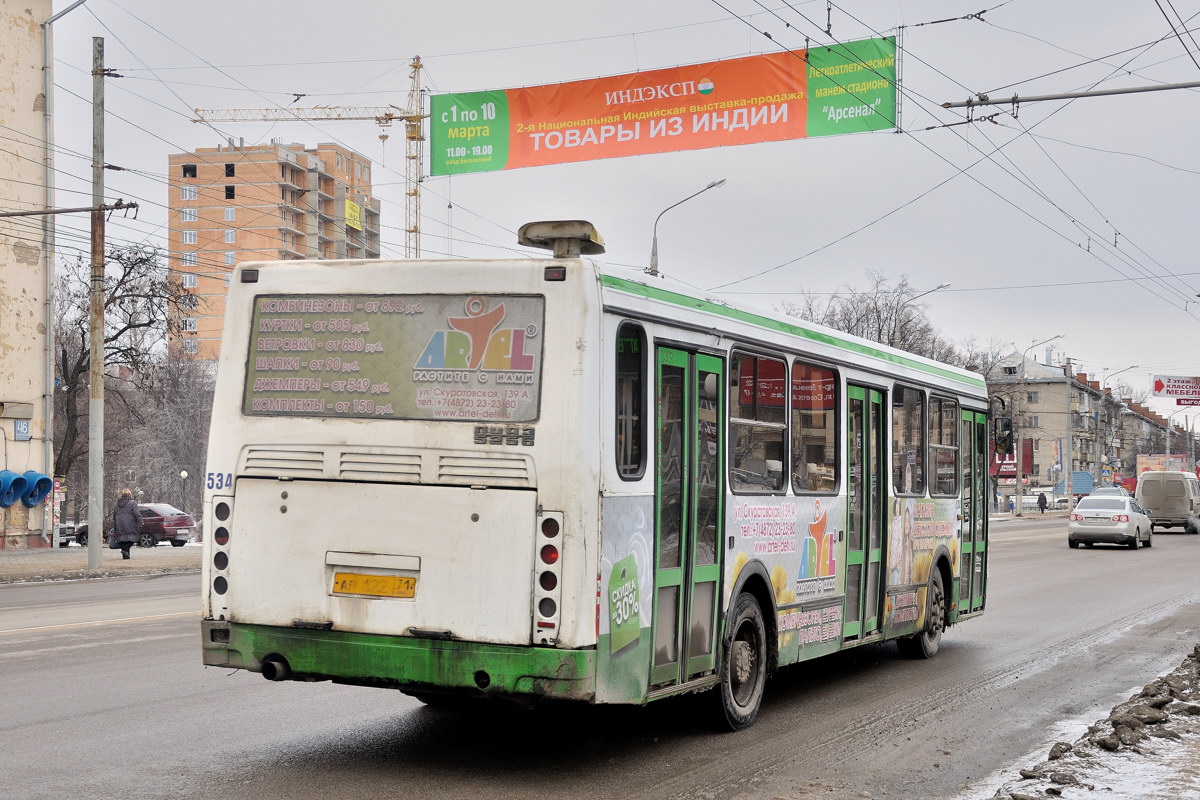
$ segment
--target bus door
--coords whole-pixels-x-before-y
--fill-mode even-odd
[[[722,433],[724,427],[723,360],[711,356],[662,347],[657,350],[656,501],[655,587],[653,617],[653,650],[650,685],[660,687],[678,684],[715,669],[722,530],[724,481]]]
[[[961,415],[963,479],[961,485],[961,549],[959,598],[957,609],[961,615],[981,610],[984,605],[987,546],[987,468],[989,455],[987,418],[985,414],[964,410]]]
[[[849,476],[847,488],[846,606],[843,635],[847,639],[869,636],[879,631],[884,585],[882,578],[884,481],[884,408],[882,392],[852,384],[847,390],[848,404],[847,421]]]

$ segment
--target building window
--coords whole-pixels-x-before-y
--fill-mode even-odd
[[[1001,369],[1004,375],[1016,375],[1019,369],[1015,366],[1005,366]]]
[[[1027,392],[1027,404],[1036,404],[1038,401],[1038,391],[1033,391],[1031,392]]]
[[[225,177],[235,177],[235,164],[231,163],[225,163]]]
[[[1037,416],[1028,416],[1027,419],[1027,427],[1031,428],[1035,428],[1039,427],[1039,421]]]
[[[194,274],[185,274],[181,276],[181,285],[185,288],[197,288],[197,276]]]
[[[197,231],[193,230],[183,230],[181,234],[183,244],[197,244]]]
[[[224,243],[236,243],[236,229],[226,229],[224,233]]]
[[[227,221],[234,221],[235,217],[236,207],[226,207],[224,210],[224,219]]]
[[[197,187],[193,186],[181,186],[181,199],[185,201],[190,200],[195,200],[197,197]]]
[[[182,164],[182,178],[197,178],[197,164]]]
[[[196,318],[192,317],[185,317],[182,321],[182,331],[192,332],[196,331],[198,326]]]
[[[837,409],[839,405],[838,383],[834,370],[797,361],[792,365],[791,384],[791,441],[792,485],[795,492],[834,492],[838,482],[838,450]]]
[[[198,218],[197,209],[193,208],[185,208],[181,210],[181,222],[188,223],[196,222]]]
[[[186,266],[196,266],[198,262],[197,253],[193,251],[181,253],[181,265]]]
[[[197,354],[197,342],[191,338],[187,338],[182,341],[180,347],[182,353],[187,354]]]
[[[198,306],[198,297],[191,294],[180,296],[179,301],[180,307],[187,309],[196,309]]]
[[[232,266],[236,265],[236,251],[225,251],[225,264],[228,266]]]
[[[224,189],[225,195],[225,199],[235,199],[235,185],[225,185]]]
[[[732,489],[741,492],[760,492],[779,491],[784,489],[787,416],[786,365],[781,359],[761,357],[747,354],[736,354],[733,360],[732,372],[735,377],[730,387],[730,478]]]
[[[894,490],[897,494],[910,495],[923,495],[925,491],[925,444],[924,412],[925,404],[924,393],[911,387],[895,386],[892,402],[892,462]]]

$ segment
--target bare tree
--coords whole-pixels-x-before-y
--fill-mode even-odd
[[[798,301],[783,304],[782,310],[786,313],[871,340],[944,362],[965,365],[973,353],[960,351],[954,343],[943,336],[927,319],[925,304],[913,301],[918,295],[903,274],[895,285],[890,285],[887,277],[876,271],[868,271],[870,284],[865,291],[846,286],[828,297],[806,294]]]
[[[172,281],[158,251],[150,248],[131,247],[110,249],[106,256],[104,345],[106,457],[126,446],[121,433],[146,421],[147,397],[141,390],[154,387],[154,375],[165,355],[166,335],[178,332],[180,310],[189,294],[177,281]],[[55,289],[56,382],[54,432],[56,473],[69,478],[69,485],[85,485],[88,443],[87,433],[90,366],[89,325],[90,267],[81,259],[60,266]]]

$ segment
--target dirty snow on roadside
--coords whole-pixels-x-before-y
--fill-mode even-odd
[[[1041,754],[1032,754],[1026,768],[1010,767],[994,775],[966,797],[970,800],[1031,800],[1049,797],[1077,798],[1096,797],[1111,800],[1180,800],[1200,797],[1200,643],[1177,668],[1151,682],[1114,708],[1108,717],[1094,723],[1072,743],[1057,741],[1041,763],[1034,762]],[[1079,730],[1078,725],[1063,724],[1062,730]]]

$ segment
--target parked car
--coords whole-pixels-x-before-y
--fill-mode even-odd
[[[72,542],[76,541],[76,535],[77,525],[68,523],[55,524],[54,533],[55,540],[59,547],[68,547]],[[86,530],[86,522],[81,524]]]
[[[1088,496],[1132,496],[1128,490],[1120,486],[1101,486],[1093,489]]]
[[[173,546],[182,546],[194,537],[196,530],[196,524],[192,516],[168,504],[156,503],[139,503],[139,511],[142,517],[137,545],[141,547],[152,547],[163,541],[170,541]],[[75,528],[75,538],[83,547],[88,545],[88,523]]]
[[[1127,496],[1109,495],[1089,495],[1079,500],[1068,519],[1068,546],[1076,549],[1081,542],[1089,547],[1096,543],[1123,544],[1133,549],[1152,546],[1152,530],[1150,520],[1136,499]]]

